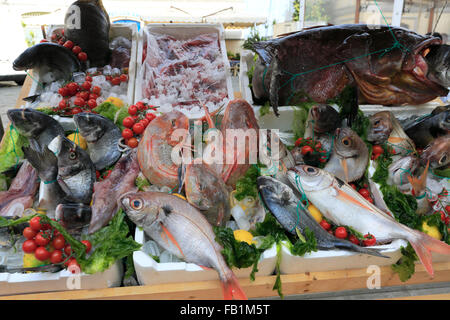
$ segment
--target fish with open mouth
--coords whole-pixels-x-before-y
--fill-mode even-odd
[[[431,169],[441,168],[445,168],[450,162],[450,134],[434,139],[426,148],[425,148],[420,156],[420,161],[423,166],[429,162],[429,165]]]
[[[450,105],[437,107],[433,110],[430,115],[416,119],[404,125],[403,129],[408,136],[414,141],[415,145],[419,148],[423,148],[427,146],[432,140],[436,138],[450,133]]]
[[[136,191],[135,181],[140,172],[139,166],[137,159],[136,151],[133,150],[121,157],[112,170],[108,177],[101,181],[94,184],[94,191],[92,205],[92,216],[89,225],[89,233],[91,234],[107,225],[119,209],[119,205],[116,200],[123,194],[129,191]]]
[[[247,299],[245,294],[240,287],[237,279],[232,270],[228,267],[224,258],[221,253],[223,249],[215,240],[215,234],[210,224],[200,212],[186,201],[174,195],[157,192],[130,192],[121,196],[119,200],[128,217],[139,227],[143,228],[144,232],[162,247],[179,258],[191,263],[217,270],[221,282],[225,299]]]
[[[121,155],[118,146],[119,141],[122,137],[120,129],[109,119],[97,114],[91,113],[81,113],[74,115],[73,119],[82,137],[86,140],[88,148],[89,155],[97,170],[101,170],[116,163]]]
[[[409,155],[415,151],[415,144],[404,131],[400,123],[390,111],[382,111],[377,113],[376,113],[369,117],[370,124],[367,130],[367,140],[375,144],[381,144],[386,143],[394,149],[395,158],[399,158],[399,156]]]
[[[67,48],[61,45],[49,42],[36,44],[28,48],[13,61],[13,69],[16,71],[20,71],[32,69],[37,74],[39,74],[39,82],[45,84],[60,80],[71,81],[73,73],[78,71],[82,68],[80,62],[73,52]]]
[[[0,192],[0,216],[20,216],[26,208],[30,208],[33,204],[35,195],[39,186],[37,171],[33,167],[28,161],[24,161],[16,176],[12,181],[10,186],[7,191]]]
[[[48,146],[52,140],[59,135],[64,135],[65,133],[63,128],[59,122],[50,116],[38,111],[28,108],[24,109],[11,109],[7,111],[7,116],[16,130],[22,135],[28,138],[33,138],[38,142],[40,146]]]
[[[356,245],[347,240],[339,239],[330,234],[319,225],[303,206],[299,205],[299,200],[294,194],[293,190],[287,185],[271,177],[265,176],[261,176],[257,178],[258,190],[265,205],[285,229],[292,234],[296,234],[296,227],[303,235],[306,228],[313,232],[317,242],[317,248],[321,250],[326,250],[341,249],[361,253],[382,257],[387,257],[380,254],[377,250],[365,248]]]
[[[298,184],[302,187],[296,189],[305,195],[310,202],[315,205],[325,217],[337,225],[349,226],[363,234],[373,234],[379,243],[396,239],[402,239],[407,240],[411,244],[428,273],[433,277],[434,273],[432,263],[431,251],[443,254],[450,254],[450,246],[445,243],[433,238],[422,232],[410,228],[398,222],[393,218],[366,200],[355,190],[349,185],[340,179],[325,171],[311,166],[302,165],[296,167],[288,172],[289,179],[294,186]]]
[[[359,179],[363,176],[368,164],[369,156],[368,148],[362,139],[352,130],[346,127],[347,128],[340,128],[336,129],[333,147],[333,151],[324,169],[325,170],[333,174],[337,177],[347,182],[355,181]]]

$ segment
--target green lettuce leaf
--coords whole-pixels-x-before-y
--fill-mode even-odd
[[[28,139],[20,134],[11,124],[6,130],[0,144],[0,172],[3,172],[18,164],[19,162],[24,156],[22,149],[22,146],[28,145]]]

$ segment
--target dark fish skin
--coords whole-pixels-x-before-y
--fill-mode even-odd
[[[43,113],[32,109],[27,108],[25,109],[11,109],[7,111],[7,115],[16,130],[23,136],[37,140],[40,146],[47,146],[56,136],[65,134],[63,127],[53,118]]]
[[[448,134],[435,139],[423,150],[423,152],[420,157],[420,162],[422,166],[426,166],[427,162],[429,162],[429,166],[433,169],[438,168],[443,168],[450,164],[450,134]]]
[[[59,204],[56,208],[55,219],[70,233],[75,233],[80,232],[83,227],[88,225],[90,221],[92,213],[91,206],[79,203],[66,203],[64,204]]]
[[[414,142],[418,148],[423,148],[427,146],[433,139],[450,133],[450,105],[436,108],[430,115],[417,121],[415,121],[404,127],[405,132]]]
[[[37,44],[27,49],[14,60],[13,65],[13,69],[17,71],[32,69],[39,74],[39,82],[46,83],[62,79],[67,81],[71,80],[73,72],[78,72],[81,68],[80,62],[72,51],[61,45],[49,42]]]
[[[112,121],[100,115],[91,113],[79,113],[74,116],[75,123],[80,132],[81,136],[87,141],[88,149],[90,157],[95,166],[96,170],[101,170],[116,163],[120,157],[121,153],[118,148],[118,143],[121,138],[121,131]]]
[[[65,15],[65,23],[64,34],[67,39],[72,41],[83,49],[87,54],[91,67],[102,67],[108,63],[110,58],[109,39],[110,23],[108,14],[104,8],[101,0],[80,0],[72,3]],[[74,17],[78,18],[79,26],[74,25]],[[77,7],[76,11],[73,7]]]
[[[437,37],[420,35],[404,28],[388,26],[371,27],[364,24],[346,24],[342,25],[316,27],[289,34],[283,37],[254,43],[253,48],[258,54],[260,60],[267,68],[255,68],[255,71],[263,70],[265,77],[258,74],[253,76],[253,87],[265,87],[261,91],[263,95],[256,98],[269,100],[276,114],[279,105],[296,105],[311,100],[318,103],[325,103],[330,99],[338,97],[348,86],[357,87],[359,103],[388,105],[421,104],[432,100],[439,96],[446,96],[448,92],[444,83],[437,79],[431,79],[423,75],[426,71],[427,63],[421,54],[425,49],[433,45],[439,46],[443,41]],[[407,50],[396,48],[382,52],[394,45],[396,38]],[[257,85],[254,81],[261,81],[264,77],[264,85]],[[378,51],[379,54],[367,54]]]
[[[389,112],[385,111],[381,111],[369,117],[370,124],[368,128],[367,140],[376,144],[380,144],[387,141],[392,132],[393,128],[393,124],[391,120],[391,116]]]
[[[436,82],[441,83],[445,87],[450,87],[450,45],[444,45],[436,46],[432,46],[429,53],[426,55],[425,59],[429,65],[429,69],[428,78],[432,79]]]
[[[295,196],[291,188],[285,184],[271,177],[265,176],[261,176],[257,178],[258,190],[265,205],[285,229],[292,234],[296,234],[295,228],[298,228],[303,235],[306,228],[313,232],[317,241],[317,248],[321,250],[326,250],[341,249],[361,253],[382,257],[385,257],[376,250],[364,248],[356,245],[346,240],[342,240],[335,237],[322,228],[302,206],[298,204],[300,200]]]
[[[103,227],[106,226],[119,209],[119,205],[116,200],[123,194],[130,191],[137,191],[137,187],[135,185],[135,181],[140,172],[139,165],[137,159],[136,151],[134,150],[123,156],[117,163],[109,176],[105,179],[99,182],[96,182],[94,186],[95,191],[93,195],[92,210],[92,216],[89,225],[89,233],[93,233]]]
[[[315,134],[322,134],[332,132],[339,126],[340,122],[339,114],[334,108],[329,105],[318,104],[311,107],[310,111],[312,120],[314,121],[313,125],[313,129]]]

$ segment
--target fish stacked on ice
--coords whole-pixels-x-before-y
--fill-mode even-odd
[[[143,97],[151,104],[160,106],[160,111],[168,112],[174,108],[186,113],[195,113],[201,111],[201,105],[205,104],[211,113],[227,102],[228,97],[226,81],[226,67],[221,54],[218,41],[218,35],[214,33],[200,35],[195,38],[184,40],[178,40],[170,36],[147,33],[147,54],[143,63],[142,74],[140,75],[143,79],[142,92]]]

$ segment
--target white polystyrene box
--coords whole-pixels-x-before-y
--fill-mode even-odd
[[[138,35],[137,26],[134,24],[112,24],[110,30],[110,40],[116,37],[121,36],[125,37],[132,42],[132,45],[130,55],[130,60],[128,74],[128,80],[127,97],[128,101],[124,102],[130,105],[134,103],[135,80],[136,78],[136,60],[138,44]],[[32,83],[28,96],[36,95],[40,93],[41,87],[38,86],[39,74],[33,75],[34,80]],[[54,30],[62,29],[65,26],[61,25],[50,25],[49,28],[49,33]],[[32,103],[24,101],[24,106],[29,107]]]
[[[177,39],[188,39],[206,33],[217,33],[219,36],[219,47],[221,51],[222,58],[224,62],[226,71],[226,78],[228,98],[230,100],[234,100],[234,92],[232,84],[230,67],[225,41],[224,29],[222,24],[194,23],[171,23],[167,24],[163,23],[150,23],[140,30],[137,54],[137,68],[135,86],[135,102],[141,101],[143,99],[142,90],[142,76],[141,72],[143,61],[142,62],[144,44],[147,40],[145,29],[149,32],[165,35],[169,35]],[[203,109],[197,114],[187,113],[186,116],[190,119],[198,119],[204,116]]]
[[[212,280],[219,280],[218,273],[213,269],[206,270],[193,263],[180,262],[164,263],[159,263],[146,253],[141,250],[133,252],[133,260],[138,280],[141,285],[152,285],[165,283],[190,282]],[[258,272],[256,272],[255,277],[271,275],[275,271],[276,257],[276,247],[275,245],[263,253],[258,264]],[[252,270],[252,267],[242,269],[232,268],[237,278],[248,278]],[[143,245],[146,237],[144,231],[140,228],[136,228],[135,237],[135,241]]]
[[[123,273],[123,266],[121,261],[117,261],[108,269],[103,272],[94,274],[88,274],[82,273],[78,274],[73,274],[67,270],[62,270],[55,273],[0,273],[0,295],[11,295],[50,292],[83,289],[98,289],[114,287],[118,287],[121,285]]]

